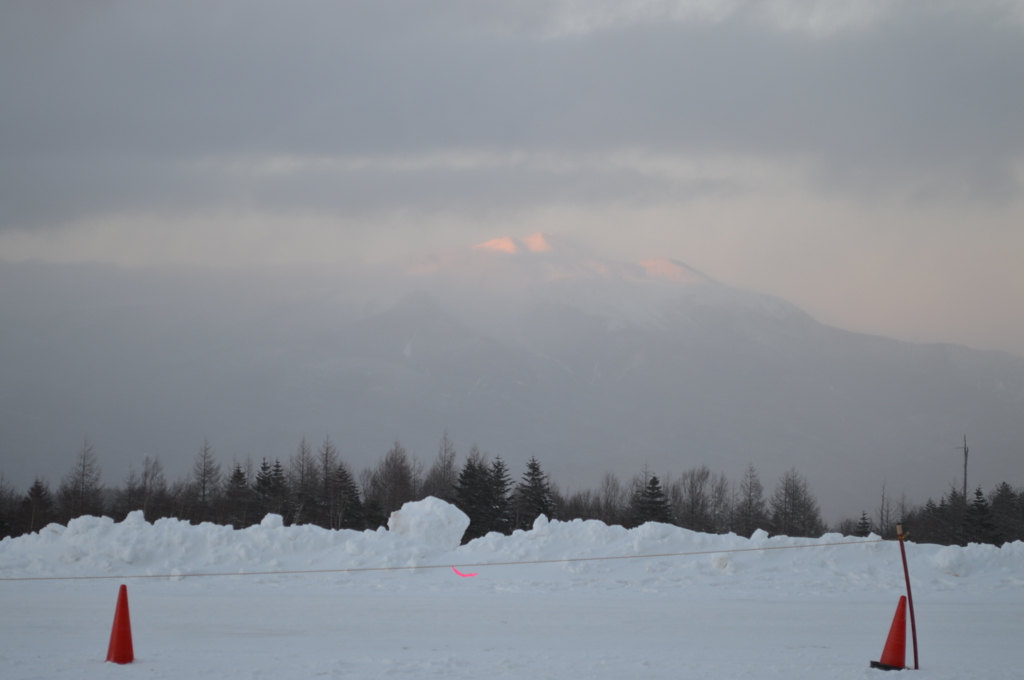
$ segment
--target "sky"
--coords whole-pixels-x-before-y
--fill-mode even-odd
[[[4,2],[0,12],[0,260],[223,267],[400,259],[510,236],[547,232],[619,260],[673,257],[722,282],[781,296],[833,326],[919,342],[952,342],[1024,356],[1024,85],[1024,1],[737,0],[300,2]]]

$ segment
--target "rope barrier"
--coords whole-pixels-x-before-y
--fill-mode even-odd
[[[217,572],[122,575],[62,576],[0,577],[0,581],[41,581],[84,580],[137,579],[175,579],[228,576],[258,576],[400,571],[409,570],[447,569],[453,567],[459,569],[502,566],[509,566],[642,559],[649,559],[714,554],[856,545],[863,545],[882,542],[886,539],[878,539],[809,544],[789,546],[772,546],[653,554],[566,558],[534,560],[431,565],[416,565],[381,567],[358,567],[331,569],[296,570],[246,572]]]

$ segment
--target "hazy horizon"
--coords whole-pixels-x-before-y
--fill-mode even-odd
[[[58,484],[88,437],[112,487],[146,456],[160,456],[171,479],[185,476],[199,447],[208,439],[225,470],[233,460],[289,459],[303,436],[315,448],[327,434],[356,471],[375,464],[397,439],[427,467],[443,431],[448,430],[463,461],[471,445],[506,459],[515,474],[534,455],[564,491],[596,487],[605,471],[627,480],[646,466],[663,477],[704,465],[737,481],[752,462],[768,490],[792,466],[808,477],[829,522],[870,508],[885,482],[889,494],[919,502],[941,495],[961,476],[960,439],[966,434],[972,449],[970,484],[988,489],[1003,480],[1020,485],[1024,421],[1017,417],[1024,390],[1024,358],[942,344],[917,345],[828,328],[783,299],[736,289],[669,259],[630,263],[599,258],[551,235],[534,234],[389,265],[251,267],[233,270],[199,267],[122,268],[104,264],[0,263],[0,339],[9,361],[0,367],[0,469],[20,490],[38,475]]]

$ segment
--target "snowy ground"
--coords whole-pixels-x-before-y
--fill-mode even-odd
[[[0,542],[0,578],[118,576],[110,580],[0,580],[0,677],[6,678],[426,678],[889,678],[867,664],[879,658],[904,582],[897,543],[827,546],[847,539],[833,534],[820,539],[714,536],[653,524],[629,531],[595,522],[538,522],[533,530],[508,537],[493,535],[456,548],[466,516],[430,498],[392,517],[392,532],[331,532],[312,527],[282,527],[274,516],[247,530],[163,520],[151,526],[135,514],[119,525],[101,518],[81,518],[66,529],[53,525],[38,534]],[[907,544],[916,608],[922,678],[1019,678],[1024,656],[1024,545],[949,547]],[[119,584],[128,585],[136,662],[123,667],[104,662]],[[702,554],[634,559],[459,567],[476,577],[458,577],[449,565],[682,553]],[[204,573],[358,569],[402,566],[399,570],[199,577]],[[810,544],[816,547],[780,550],[763,549]],[[907,662],[913,663],[908,631]]]

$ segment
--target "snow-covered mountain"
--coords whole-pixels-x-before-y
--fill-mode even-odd
[[[872,508],[882,487],[918,502],[945,491],[961,472],[957,447],[966,433],[972,449],[969,483],[1024,482],[1024,359],[948,345],[918,345],[828,328],[781,299],[730,288],[676,261],[655,259],[633,264],[597,259],[539,235],[525,240],[501,239],[470,249],[427,257],[402,267],[353,265],[329,271],[153,272],[36,264],[0,265],[3,364],[0,368],[0,468],[25,487],[36,473],[59,480],[85,436],[93,442],[111,485],[145,455],[160,455],[171,476],[184,473],[205,436],[221,458],[289,457],[304,434],[315,444],[328,432],[357,469],[375,462],[396,438],[428,464],[446,427],[463,454],[472,443],[507,460],[517,475],[532,454],[564,489],[594,486],[606,470],[628,477],[644,468],[672,475],[703,463],[736,479],[752,461],[769,492],[778,476],[793,465],[810,480],[828,519]]]

